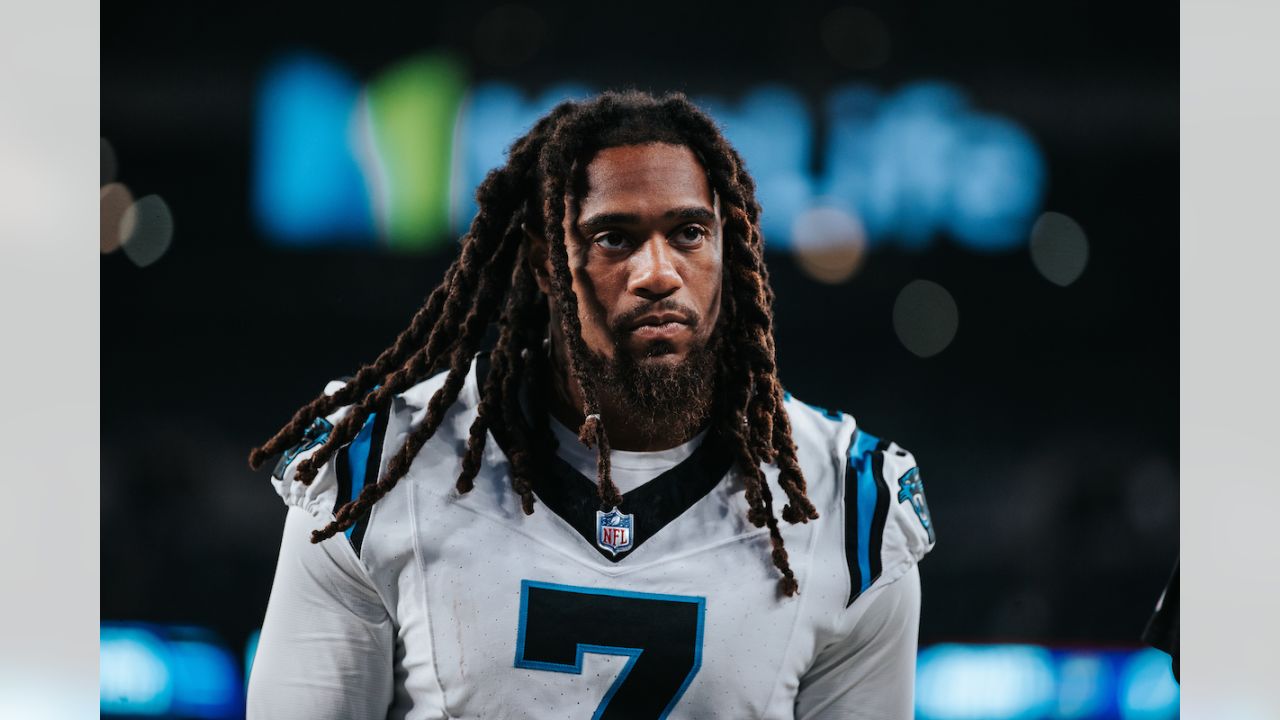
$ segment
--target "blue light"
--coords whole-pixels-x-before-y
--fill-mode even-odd
[[[1179,716],[1179,689],[1171,674],[1169,656],[1153,649],[1127,650],[1052,649],[1036,645],[993,645],[941,644],[920,649],[917,668],[916,705],[919,720],[1111,720],[1170,720]],[[101,710],[103,714],[160,717],[242,718],[244,693],[258,643],[259,631],[251,633],[245,645],[243,683],[234,657],[202,629],[123,623],[103,623],[101,630]]]
[[[977,111],[960,88],[940,80],[910,83],[888,93],[863,85],[842,86],[819,98],[805,98],[796,88],[774,84],[752,87],[733,102],[713,96],[695,100],[717,122],[744,158],[764,212],[760,220],[769,250],[793,249],[791,234],[797,220],[812,208],[833,207],[851,216],[865,230],[868,248],[892,244],[912,252],[924,251],[942,237],[977,252],[1000,252],[1021,248],[1041,207],[1047,170],[1040,149],[1026,131],[1010,121]],[[360,112],[361,85],[346,70],[316,56],[296,55],[272,65],[264,77],[258,99],[253,201],[259,227],[273,242],[294,246],[344,242],[377,246],[370,188],[388,182],[378,158],[398,151],[389,145],[370,155],[368,114]],[[577,83],[554,84],[531,96],[508,82],[487,82],[469,89],[456,116],[449,148],[439,148],[438,157],[451,157],[447,193],[449,223],[457,235],[465,232],[477,209],[473,193],[489,171],[502,165],[509,145],[562,100],[587,98],[594,89]],[[822,138],[817,134],[819,108],[824,118]],[[382,134],[379,142],[395,144],[393,136]]]
[[[1033,718],[1048,720],[1170,720],[1179,716],[1179,691],[1170,671],[1170,658],[1157,650],[1057,650],[1031,645],[969,645],[947,644],[921,649],[917,670],[917,717],[921,720],[1029,720]]]
[[[207,642],[190,640],[170,642],[170,648],[173,658],[174,698],[174,712],[181,716],[205,718],[228,718],[236,716],[243,706],[242,683],[238,665],[229,652],[223,648]]]
[[[795,218],[812,205],[815,191],[811,167],[815,130],[811,113],[804,99],[794,90],[779,85],[767,85],[749,91],[735,106],[714,97],[697,98],[696,103],[718,123],[726,137],[740,152],[757,185],[757,198],[762,206],[761,229],[771,250],[790,247],[790,230]]]
[[[1081,652],[1067,655],[1061,659],[1058,668],[1058,682],[1057,717],[1071,720],[1104,716],[1111,713],[1114,703],[1114,671],[1112,661],[1104,654]]]
[[[238,664],[235,658],[206,631],[197,628],[169,627],[124,623],[103,623],[100,630],[100,712],[105,715],[116,715],[221,719],[242,717],[244,696]]]
[[[1135,653],[1128,661],[1121,676],[1120,708],[1122,717],[1126,720],[1164,720],[1178,717],[1180,698],[1179,688],[1172,675],[1171,660],[1169,656],[1155,649],[1148,649]]]
[[[1014,124],[975,112],[958,88],[938,81],[909,84],[888,97],[866,86],[854,85],[835,90],[827,100],[828,137],[821,190],[827,201],[859,217],[867,231],[870,246],[893,242],[911,251],[927,248],[937,235],[948,234],[959,244],[977,251],[1005,251],[1024,243],[1041,202],[1044,186],[1044,162],[1033,140]]]
[[[564,100],[588,98],[593,92],[592,88],[576,83],[561,83],[547,88],[536,97],[526,101],[524,93],[511,84],[490,81],[470,90],[460,109],[455,132],[455,159],[451,182],[452,223],[457,233],[464,233],[478,209],[475,200],[475,191],[487,173],[505,163],[507,151],[513,142],[529,130],[538,119]]]
[[[971,117],[959,127],[963,139],[957,153],[953,156],[950,171],[953,179],[951,216],[946,228],[960,245],[979,251],[998,251],[1011,250],[1026,244],[1031,226],[1039,212],[1045,179],[1044,163],[1034,142],[1024,131],[1009,121],[988,117]]]
[[[161,716],[169,712],[172,703],[173,683],[170,670],[171,658],[165,645],[156,634],[143,628],[104,626],[100,630],[100,709],[103,714],[119,714]]]
[[[478,209],[473,194],[487,172],[504,164],[506,149],[523,131],[526,116],[521,92],[512,85],[494,82],[483,84],[471,90],[462,103],[455,132],[454,165],[451,182],[452,223],[456,232],[463,233]]]
[[[261,632],[260,628],[252,631],[246,643],[244,658],[244,683],[246,690],[248,686],[251,675],[256,652],[259,643]]]
[[[1028,720],[1045,716],[1055,700],[1055,681],[1052,655],[1043,648],[1028,645],[972,646],[947,644],[930,647],[919,654],[917,676],[917,709],[920,720]]]
[[[253,193],[253,204],[257,222],[266,234],[284,245],[315,245],[318,241],[373,244],[374,226],[367,186],[352,150],[359,84],[342,68],[312,55],[296,55],[277,62],[266,74],[258,92]]]

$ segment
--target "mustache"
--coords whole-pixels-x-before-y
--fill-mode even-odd
[[[609,323],[609,328],[615,337],[619,337],[626,333],[637,320],[643,316],[653,313],[666,312],[676,312],[687,318],[687,323],[692,330],[698,328],[702,318],[696,310],[678,301],[668,298],[630,309]]]

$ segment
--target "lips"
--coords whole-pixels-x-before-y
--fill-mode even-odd
[[[673,340],[677,337],[691,332],[688,325],[676,321],[655,325],[651,324],[641,325],[636,327],[630,331],[632,337],[640,341]]]
[[[688,316],[678,312],[669,311],[646,314],[630,323],[628,331],[632,338],[642,342],[657,341],[673,341],[678,337],[692,332]]]
[[[675,312],[664,312],[660,313],[653,313],[645,315],[632,322],[629,329],[634,331],[646,327],[660,328],[673,324],[688,326],[688,319],[685,315]]]

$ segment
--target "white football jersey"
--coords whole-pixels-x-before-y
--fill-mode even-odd
[[[506,455],[491,434],[473,491],[459,495],[454,484],[479,401],[476,362],[457,401],[400,482],[344,537],[311,546],[308,533],[331,520],[336,509],[378,478],[445,378],[441,374],[395,397],[392,407],[371,417],[357,439],[334,455],[309,486],[292,479],[297,463],[322,443],[345,410],[315,422],[303,442],[280,458],[272,482],[291,509],[249,691],[250,718],[724,718],[911,717],[919,600],[918,560],[933,546],[934,534],[918,470],[912,455],[859,429],[851,416],[811,407],[788,395],[785,404],[810,498],[822,517],[804,524],[780,523],[800,592],[791,598],[779,595],[768,532],[749,524],[744,490],[727,449],[715,433],[705,433],[679,448],[657,453],[614,453],[611,459],[624,502],[604,513],[599,509],[592,452],[560,426],[560,449],[549,474],[535,482],[535,513],[525,516],[510,485]],[[765,466],[778,513],[785,500],[774,466]]]

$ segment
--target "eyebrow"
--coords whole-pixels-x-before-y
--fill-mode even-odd
[[[640,216],[634,213],[618,212],[597,213],[579,222],[579,227],[583,230],[588,232],[608,225],[635,225],[641,222]],[[669,210],[663,214],[663,218],[685,220],[693,220],[711,224],[715,223],[716,215],[709,209],[702,206],[689,206]]]

